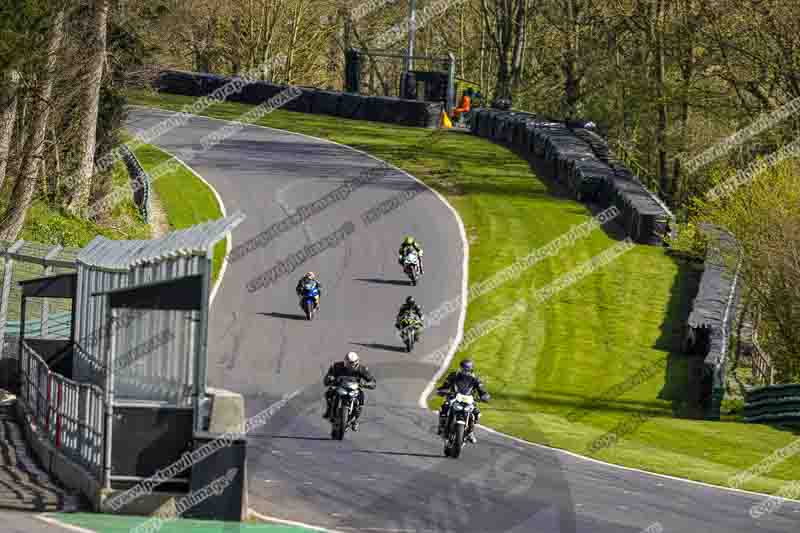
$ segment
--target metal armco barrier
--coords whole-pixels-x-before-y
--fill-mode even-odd
[[[151,223],[151,179],[142,166],[132,151],[124,143],[120,147],[122,152],[124,161],[130,177],[133,191],[133,200],[143,218],[147,223]]]

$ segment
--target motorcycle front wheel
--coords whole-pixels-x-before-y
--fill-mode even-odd
[[[465,424],[457,424],[454,432],[452,445],[451,450],[451,458],[458,458],[460,455],[463,446],[465,430]]]
[[[336,425],[334,437],[335,440],[343,440],[348,420],[348,414],[349,410],[346,405],[341,405],[339,411],[338,415],[336,418]]]

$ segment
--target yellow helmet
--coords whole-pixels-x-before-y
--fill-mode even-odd
[[[404,245],[411,245],[415,243],[415,239],[414,238],[410,236],[406,236],[403,242]]]

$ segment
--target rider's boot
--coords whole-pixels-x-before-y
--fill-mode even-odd
[[[332,408],[330,403],[327,403],[327,406],[325,412],[323,416],[324,419],[330,419],[332,413],[331,412]]]
[[[475,421],[472,421],[469,425],[467,431],[467,435],[465,436],[465,440],[466,440],[473,444],[477,443],[477,440],[474,434],[474,429]]]
[[[352,431],[357,432],[359,427],[359,421],[361,413],[361,408],[357,406],[354,410],[353,417],[354,418],[351,424]]]

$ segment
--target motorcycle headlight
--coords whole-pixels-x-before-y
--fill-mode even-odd
[[[454,406],[453,404],[453,409],[457,411],[459,411],[463,410],[463,407],[460,405],[459,404],[455,404]]]
[[[358,394],[358,392],[356,391],[352,391],[348,394],[350,394],[350,396],[357,396]]]

